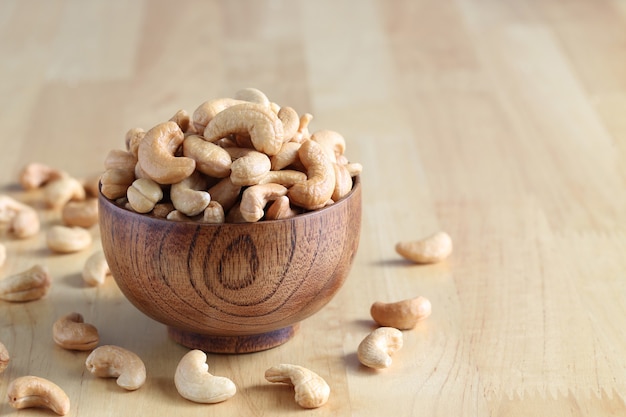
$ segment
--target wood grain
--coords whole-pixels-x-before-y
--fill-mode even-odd
[[[129,4],[108,1],[0,0],[0,191],[36,207],[42,220],[41,234],[19,241],[3,228],[0,238],[8,254],[0,279],[40,263],[48,267],[54,279],[50,294],[42,300],[21,304],[0,302],[0,340],[12,354],[8,368],[0,376],[0,416],[18,415],[5,401],[8,381],[28,373],[48,378],[60,385],[72,400],[70,415],[213,415],[284,416],[301,414],[290,387],[269,384],[263,377],[264,370],[282,361],[308,366],[327,380],[332,390],[328,404],[310,412],[322,416],[519,416],[523,415],[588,416],[626,415],[626,279],[626,121],[626,5],[623,0],[471,0],[257,1],[143,0]],[[232,378],[239,393],[224,403],[203,407],[180,398],[172,382],[176,363],[189,350],[170,339],[165,326],[135,309],[110,277],[100,288],[83,285],[81,269],[88,256],[101,248],[99,227],[90,228],[95,242],[84,252],[60,255],[47,250],[44,230],[61,222],[59,213],[43,206],[40,191],[25,192],[16,184],[20,168],[30,161],[48,163],[82,179],[100,172],[107,151],[124,146],[125,131],[133,127],[149,128],[184,108],[190,111],[207,99],[231,95],[241,87],[258,87],[277,103],[314,115],[310,129],[333,129],[345,135],[349,159],[363,164],[363,216],[359,248],[346,283],[329,304],[305,321],[289,343],[259,353],[239,355],[209,354],[210,372]],[[50,334],[54,320],[74,310],[98,327],[102,343],[116,344],[134,351],[145,361],[149,373],[146,385],[134,393],[122,393],[112,381],[93,378],[85,369],[86,354],[57,348]],[[404,335],[404,348],[395,355],[393,367],[375,373],[359,365],[355,352],[360,340],[374,328],[368,310],[374,301],[390,302],[421,295],[430,299],[433,314]],[[396,242],[425,236],[443,229],[454,239],[454,253],[443,263],[423,266],[408,264],[393,251]]]

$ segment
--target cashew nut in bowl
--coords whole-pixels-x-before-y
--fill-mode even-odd
[[[91,324],[85,323],[83,317],[80,313],[73,312],[59,318],[53,325],[53,338],[56,344],[65,349],[70,350],[86,351],[94,349],[99,344],[99,336],[97,328]]]
[[[222,206],[224,211],[227,212],[234,206],[239,198],[242,187],[234,184],[229,177],[228,177],[221,180],[215,185],[211,187],[208,191],[211,196],[212,201],[218,201]]]
[[[10,360],[10,356],[8,350],[5,345],[1,342],[0,343],[0,374],[1,374],[5,371],[8,366]]]
[[[215,178],[223,178],[229,176],[231,171],[231,165],[232,161],[230,156],[226,150],[214,143],[205,141],[203,138],[197,135],[191,135],[186,137],[183,143],[183,155],[196,160],[196,169],[201,172]]]
[[[299,162],[298,152],[301,146],[301,143],[295,142],[285,142],[281,147],[280,151],[275,155],[270,158],[271,162],[271,170],[277,171],[282,169],[290,165],[295,164]]]
[[[126,149],[130,152],[137,158],[139,144],[145,135],[145,130],[141,128],[130,128],[127,132],[125,136],[125,143]]]
[[[325,404],[330,396],[330,387],[322,377],[310,370],[301,366],[289,364],[280,364],[266,370],[265,377],[269,382],[276,383],[288,383],[294,386],[296,403],[304,408],[316,408]]]
[[[35,265],[29,269],[0,280],[0,299],[5,301],[22,302],[38,300],[46,295],[50,289],[52,280],[47,268],[40,265]]]
[[[242,217],[248,222],[255,222],[261,219],[264,215],[264,209],[268,202],[287,194],[287,188],[279,184],[270,183],[251,186],[245,189],[242,195],[240,208]]]
[[[243,88],[237,91],[234,95],[234,99],[256,103],[265,106],[270,107],[270,101],[266,95],[261,90],[254,88],[249,87],[247,88]]]
[[[218,98],[206,101],[199,105],[192,115],[192,122],[197,133],[203,133],[207,125],[215,116],[217,114],[229,107],[239,104],[245,103],[246,101],[227,97],[225,98]]]
[[[387,327],[393,327],[400,330],[406,330],[414,328],[418,322],[430,316],[432,309],[430,301],[426,298],[422,296],[390,303],[377,302],[373,303],[370,309],[371,316],[379,325]]]
[[[271,203],[265,212],[265,218],[268,220],[277,220],[289,218],[296,216],[298,212],[291,208],[289,198],[285,195],[278,198]]]
[[[98,250],[88,257],[83,267],[82,276],[85,283],[92,286],[96,286],[104,284],[106,276],[110,274],[110,270],[104,254],[102,250]]]
[[[128,187],[132,184],[135,179],[135,174],[134,169],[130,171],[112,168],[105,171],[102,175],[100,180],[101,182],[101,192],[106,197],[113,200],[126,196]]]
[[[335,173],[336,181],[334,190],[332,196],[331,195],[332,200],[337,201],[346,195],[350,192],[353,186],[352,176],[348,170],[345,165],[334,163],[333,165]]]
[[[179,157],[175,156],[178,149],[184,141],[184,134],[178,125],[172,121],[162,123],[158,124],[146,132],[138,147],[138,161],[143,171],[152,179],[161,184],[171,184],[179,182],[188,177],[194,172],[196,165],[195,160],[183,156]]]
[[[190,117],[187,111],[182,109],[176,112],[169,120],[175,122],[179,127],[183,133],[187,133],[191,127],[193,130],[193,125],[191,122]]]
[[[23,376],[12,380],[7,389],[7,394],[10,406],[16,409],[33,408],[46,408],[54,412],[59,415],[66,415],[70,409],[70,400],[66,393],[56,384],[44,378],[33,376]]]
[[[309,210],[317,209],[322,207],[330,200],[335,188],[336,179],[333,164],[319,144],[311,140],[306,140],[300,147],[298,153],[300,160],[307,170],[307,180],[303,182],[297,183],[289,189],[288,195],[292,203]]]
[[[133,171],[137,161],[137,156],[129,151],[117,149],[114,149],[109,152],[105,158],[104,165],[105,170],[112,169],[119,169],[127,171]]]
[[[155,206],[163,197],[163,192],[161,186],[153,180],[149,178],[137,178],[128,188],[126,194],[129,203],[133,210],[139,213],[147,213],[153,210]]]
[[[171,185],[170,192],[170,197],[175,209],[187,216],[192,217],[203,212],[210,202],[211,198],[210,194],[205,190],[207,186],[207,182],[204,176],[200,172],[196,171],[192,175],[177,183]]]
[[[338,157],[344,154],[346,146],[345,140],[343,136],[337,132],[330,130],[320,130],[315,132],[311,136],[311,140],[312,140],[320,144],[330,158],[332,162],[336,162]]]
[[[94,375],[98,377],[109,378],[116,378],[117,385],[125,389],[130,391],[138,389],[145,383],[146,377],[146,369],[144,364],[140,357],[133,352],[118,346],[110,345],[103,345],[93,350],[87,358],[85,364],[87,369]]]
[[[207,125],[204,131],[204,136],[207,141],[213,142],[232,134],[248,133],[255,149],[269,156],[275,155],[280,149],[284,140],[284,134],[282,122],[278,118],[271,110],[264,106],[254,103],[244,103],[229,107],[216,115]]]
[[[296,110],[291,107],[285,106],[278,111],[277,115],[283,125],[284,137],[284,141],[286,142],[292,139],[298,132],[300,125],[300,120]]]
[[[419,240],[402,242],[397,243],[395,248],[397,253],[406,259],[421,264],[442,262],[445,259],[452,253],[453,247],[452,240],[446,232],[441,231]]]
[[[246,149],[246,152],[240,157],[234,160],[231,165],[231,170],[230,179],[234,185],[245,186],[258,184],[263,177],[270,171],[271,163],[268,156],[260,152],[248,149]],[[241,148],[229,148],[229,151],[236,150]]]
[[[211,201],[207,207],[204,211],[203,216],[201,221],[204,223],[216,224],[220,224],[225,222],[225,215],[224,210],[220,203],[216,201]]]
[[[365,366],[376,369],[381,369],[389,367],[392,362],[391,355],[403,347],[403,335],[401,331],[392,327],[380,327],[373,331],[366,337],[363,340],[358,347],[357,354],[359,361]]]
[[[215,376],[208,372],[207,356],[203,351],[195,349],[190,351],[184,355],[177,366],[174,378],[174,382],[177,390],[182,397],[188,400],[199,403],[216,403],[224,401],[234,396],[237,390],[235,384],[229,379],[225,377]]]

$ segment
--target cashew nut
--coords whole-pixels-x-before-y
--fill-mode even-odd
[[[268,202],[287,194],[287,188],[279,184],[270,183],[251,186],[245,189],[242,195],[240,209],[242,217],[248,222],[255,222],[261,219],[264,215],[264,209]]]
[[[62,221],[67,226],[77,226],[85,228],[88,228],[98,223],[99,220],[98,215],[98,200],[95,198],[87,198],[86,200],[80,201],[70,201],[62,208]]]
[[[418,297],[390,303],[376,302],[372,304],[370,311],[372,317],[380,326],[391,327],[401,330],[406,330],[414,328],[418,321],[422,320],[430,316],[432,309],[430,301],[426,298],[422,296]]]
[[[80,251],[88,247],[92,242],[92,237],[90,232],[86,229],[77,226],[67,227],[68,226],[55,225],[48,230],[46,238],[47,245],[51,251],[62,253],[71,253]]]
[[[403,335],[401,331],[392,327],[379,327],[364,338],[358,347],[357,354],[359,361],[364,365],[371,368],[380,369],[389,367],[392,362],[391,355],[403,347]]]
[[[5,371],[8,366],[10,360],[10,356],[8,350],[5,345],[1,342],[0,343],[0,374],[1,374]]]
[[[7,301],[20,302],[33,301],[41,298],[47,294],[51,285],[51,277],[48,272],[47,268],[40,265],[35,265],[29,269],[20,273],[12,275],[0,281],[0,299]]]
[[[209,188],[208,191],[211,196],[212,201],[216,201],[221,204],[225,212],[228,212],[234,206],[238,199],[241,191],[241,186],[233,184],[229,176],[221,180],[215,185]]]
[[[344,154],[346,146],[345,140],[343,136],[337,132],[330,130],[320,130],[315,132],[311,136],[311,140],[312,140],[320,144],[330,158],[332,162],[336,162],[337,157]]]
[[[195,131],[199,133],[204,131],[207,125],[215,116],[217,114],[234,105],[245,103],[247,101],[230,98],[218,98],[203,102],[194,112],[192,116],[192,121],[195,128]]]
[[[259,180],[258,184],[274,183],[282,185],[286,187],[290,187],[297,183],[306,181],[307,175],[301,171],[291,170],[281,170],[279,171],[269,171]]]
[[[49,409],[59,415],[66,415],[70,409],[70,399],[62,389],[54,383],[44,378],[33,376],[23,376],[13,380],[9,385],[7,389],[7,394],[10,405],[16,409],[20,409],[36,407]]]
[[[86,192],[82,183],[75,178],[68,176],[63,176],[63,177],[53,180],[47,183],[44,188],[44,193],[43,197],[45,202],[49,208],[58,209],[62,208],[66,203],[72,200],[84,200],[86,197]]]
[[[187,111],[182,109],[176,112],[169,120],[174,122],[178,125],[182,132],[186,133],[189,129],[190,126],[193,126],[190,121],[190,117]]]
[[[309,113],[304,113],[300,118],[299,122],[299,126],[296,134],[291,139],[292,142],[296,142],[300,143],[306,140],[310,139],[310,134],[308,128],[309,124],[314,117]]]
[[[296,211],[291,208],[289,198],[286,196],[282,196],[277,198],[274,202],[269,205],[265,212],[265,218],[268,220],[277,220],[289,218],[293,217],[298,214]]]
[[[68,350],[74,350],[85,351],[94,349],[99,344],[99,336],[97,328],[90,324],[84,322],[84,317],[79,313],[73,312],[59,318],[53,325],[53,339],[57,345]]]
[[[255,149],[269,156],[274,155],[279,151],[283,143],[284,137],[283,125],[276,115],[268,108],[255,103],[244,103],[229,107],[217,114],[213,118],[207,125],[204,131],[204,136],[206,140],[212,142],[232,134],[248,133]]]
[[[201,137],[196,135],[191,135],[186,137],[183,143],[183,155],[196,160],[196,169],[201,172],[215,178],[223,178],[230,175],[232,161],[230,156],[227,151],[214,143],[208,142]]]
[[[336,179],[333,164],[323,150],[321,146],[317,142],[310,140],[303,142],[298,152],[299,158],[306,169],[308,179],[303,182],[297,183],[289,189],[288,195],[293,204],[297,205],[309,210],[317,209],[322,207],[331,199],[335,186]]]
[[[292,139],[298,132],[300,124],[300,120],[298,115],[296,111],[291,107],[285,106],[280,109],[277,114],[278,118],[282,122],[283,126],[284,136],[284,141],[286,142]]]
[[[126,149],[136,157],[137,157],[139,144],[145,135],[145,130],[141,128],[132,128],[125,134],[125,143]]]
[[[16,237],[21,239],[33,236],[39,232],[40,228],[40,222],[38,214],[31,206],[22,203],[6,195],[0,195],[0,224],[4,223],[8,224],[8,230]]]
[[[397,253],[406,259],[420,264],[431,263],[436,263],[444,260],[452,253],[453,247],[452,240],[446,232],[441,231],[435,233],[420,240],[412,241],[400,242],[396,244],[395,249]]]
[[[234,160],[231,165],[231,170],[230,179],[234,185],[245,186],[258,184],[262,177],[266,175],[270,171],[271,165],[270,159],[266,154],[253,150],[249,150],[244,155]],[[232,149],[239,149],[237,148],[229,148],[229,152]]]
[[[294,164],[299,161],[298,152],[301,146],[301,143],[295,142],[285,142],[282,146],[279,152],[275,155],[270,158],[271,162],[271,169],[275,171],[281,170],[286,167]]]
[[[203,351],[195,349],[190,351],[184,355],[178,364],[175,372],[174,381],[177,390],[182,397],[188,400],[199,403],[216,403],[224,401],[234,396],[237,390],[235,384],[229,379],[225,377],[215,376],[208,372],[207,356]]]
[[[269,107],[270,105],[270,101],[264,93],[258,89],[254,88],[243,88],[239,90],[234,94],[234,99],[239,100],[251,102],[263,105]]]
[[[49,181],[63,177],[65,174],[61,171],[41,163],[34,162],[26,165],[19,174],[19,181],[22,187],[26,190],[31,190],[39,188],[49,182]]]
[[[276,383],[287,383],[294,386],[295,394],[295,400],[297,404],[304,408],[316,408],[325,404],[329,398],[330,392],[330,387],[322,377],[310,370],[301,366],[289,364],[280,364],[270,368],[265,371],[265,377],[269,382]]]
[[[104,251],[98,250],[88,257],[83,267],[82,274],[84,282],[92,286],[96,286],[104,284],[106,276],[110,274],[110,270],[103,252]]]
[[[85,363],[88,370],[94,375],[98,377],[109,378],[116,378],[117,385],[127,390],[135,390],[141,387],[144,383],[146,379],[146,369],[144,364],[140,357],[133,352],[118,346],[110,345],[104,345],[93,350],[87,358]]]
[[[210,194],[206,191],[207,181],[197,170],[191,175],[180,182],[172,185],[170,189],[170,198],[176,210],[190,217],[192,217],[203,212],[211,200]]]
[[[175,122],[169,121],[157,125],[147,131],[138,148],[138,160],[144,172],[152,179],[161,184],[171,184],[179,182],[188,177],[194,172],[196,164],[194,160],[185,156],[178,157],[174,155],[184,140],[184,134],[178,125]]]
[[[166,203],[157,203],[152,211],[152,215],[159,218],[166,218],[169,213],[175,210],[173,204],[169,202],[164,202]]]
[[[137,156],[132,153],[128,151],[118,149],[114,149],[109,152],[105,158],[104,165],[105,170],[112,169],[121,169],[127,171],[133,171],[137,161]]]
[[[225,222],[225,215],[224,210],[220,203],[216,201],[211,201],[207,207],[204,211],[203,216],[201,221],[204,223],[216,224],[220,224]]]
[[[332,196],[331,195],[332,200],[337,201],[346,195],[352,190],[353,184],[352,177],[346,166],[335,163],[333,165],[335,173],[336,181],[334,190]]]
[[[102,175],[100,180],[101,182],[101,191],[104,196],[112,200],[114,200],[126,196],[127,190],[135,179],[135,174],[134,169],[130,171],[119,169],[107,169]]]
[[[149,178],[138,178],[128,188],[126,194],[129,203],[133,210],[139,213],[147,213],[153,210],[155,206],[163,197],[163,192],[161,186],[153,180]]]

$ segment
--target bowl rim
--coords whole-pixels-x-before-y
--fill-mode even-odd
[[[225,226],[234,227],[249,227],[253,225],[284,223],[292,222],[299,219],[304,219],[321,215],[325,212],[344,204],[356,193],[357,189],[361,187],[361,182],[360,175],[356,175],[353,179],[353,185],[350,191],[340,199],[332,204],[322,207],[323,208],[307,211],[290,218],[271,220],[260,220],[256,222],[251,222],[231,223],[227,222],[221,223],[205,223],[192,220],[171,220],[164,218],[153,216],[146,213],[139,213],[118,205],[112,200],[103,195],[101,191],[101,181],[98,182],[98,197],[100,204],[105,204],[115,211],[122,212],[126,215],[139,217],[152,222],[161,223],[169,225],[193,225],[205,227],[221,227]]]

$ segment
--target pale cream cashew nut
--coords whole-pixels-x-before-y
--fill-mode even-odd
[[[106,277],[111,274],[109,267],[104,254],[102,250],[98,250],[89,256],[85,262],[82,271],[82,277],[85,283],[92,286],[98,286],[104,284]]]
[[[239,100],[244,101],[256,103],[264,106],[269,107],[270,105],[270,101],[266,94],[260,90],[256,88],[247,87],[249,88],[243,88],[237,91],[233,96],[235,100]]]
[[[144,129],[140,128],[132,128],[127,131],[125,138],[125,143],[126,149],[136,157],[138,156],[138,150],[139,144],[144,137],[146,133]]]
[[[278,111],[277,116],[282,123],[284,132],[283,141],[287,142],[293,138],[298,132],[300,124],[300,120],[296,110],[291,107],[285,106]]]
[[[279,197],[286,196],[288,189],[280,184],[270,183],[251,186],[245,189],[242,194],[240,209],[242,217],[248,222],[255,222],[260,220],[264,215],[264,209],[268,202],[272,201]]]
[[[197,133],[203,133],[207,125],[215,116],[217,114],[229,107],[234,105],[246,103],[246,101],[227,97],[223,98],[217,98],[206,101],[199,105],[192,115],[192,122]]]
[[[174,381],[178,393],[184,398],[191,401],[199,403],[216,403],[224,401],[232,397],[236,394],[237,389],[234,383],[228,378],[219,376],[214,376],[208,372],[207,355],[200,350],[195,349],[190,351],[184,355],[178,364],[175,372]]]
[[[34,265],[34,266],[22,272],[10,276],[0,280],[0,299],[13,302],[23,302],[36,300],[45,296],[50,289],[52,280],[47,268],[40,265]]]
[[[298,152],[301,146],[301,143],[295,142],[285,142],[281,147],[280,151],[275,155],[270,158],[271,164],[271,170],[277,171],[281,170],[286,167],[298,163],[299,159]]]
[[[371,316],[380,326],[389,327],[393,327],[400,330],[406,330],[414,328],[418,322],[430,316],[432,309],[431,302],[426,298],[422,296],[390,303],[378,302],[373,303],[370,309]]]
[[[280,364],[270,368],[265,371],[265,377],[269,382],[276,383],[287,383],[294,386],[295,396],[296,403],[302,407],[310,409],[320,407],[326,403],[330,395],[330,388],[324,379],[314,372],[308,369],[298,365],[288,364]]]
[[[230,179],[234,185],[245,186],[258,184],[261,179],[271,170],[271,163],[269,157],[264,153],[252,150],[248,150],[244,155],[234,160],[231,165],[231,170]]]
[[[297,183],[289,189],[288,195],[292,203],[309,210],[313,210],[323,207],[331,198],[335,188],[336,181],[334,168],[332,163],[320,145],[317,142],[310,140],[303,142],[298,152],[300,160],[307,170],[307,180],[303,182]]]
[[[220,224],[225,222],[225,215],[224,210],[220,203],[216,201],[211,201],[207,207],[204,211],[203,216],[201,222],[205,223],[216,224]]]
[[[235,105],[227,108],[221,112],[216,114],[206,127],[203,135],[206,140],[213,142],[233,134],[248,134],[255,149],[269,156],[274,155],[279,152],[284,140],[284,134],[282,122],[278,118],[271,110],[261,105],[254,103],[244,103]]]
[[[127,171],[132,171],[137,163],[138,159],[136,155],[129,151],[118,149],[114,149],[109,151],[104,161],[104,166],[105,170],[112,169],[121,169]]]
[[[344,137],[336,131],[328,130],[320,130],[315,132],[311,136],[311,140],[312,140],[320,144],[330,158],[332,162],[337,162],[337,158],[345,153],[346,143]]]
[[[98,214],[99,214],[98,201],[96,198],[91,197],[81,201],[70,201],[63,207],[61,215],[64,225],[69,226],[77,226],[85,228],[88,228],[98,223],[99,219]]]
[[[171,185],[170,192],[170,198],[176,210],[190,217],[195,216],[203,212],[211,201],[211,195],[205,190],[207,186],[207,182],[200,172],[196,171],[192,175],[177,183]]]
[[[286,196],[282,196],[273,201],[265,211],[265,216],[266,220],[279,220],[289,218],[296,216],[299,213],[291,207],[289,198]]]
[[[100,178],[101,187],[100,188],[102,194],[109,199],[114,200],[126,196],[128,187],[132,184],[135,179],[135,174],[134,169],[130,171],[112,168],[105,171]]]
[[[186,137],[183,143],[183,155],[196,160],[196,169],[201,172],[215,178],[222,178],[230,176],[232,159],[226,150],[212,142],[208,142],[198,135],[191,135]]]
[[[70,400],[66,393],[58,385],[47,379],[30,375],[16,378],[9,385],[7,389],[7,393],[9,405],[15,409],[34,408],[46,408],[54,412],[59,415],[66,415],[70,410]]]
[[[44,190],[43,197],[44,201],[49,208],[58,209],[62,208],[66,203],[72,200],[84,200],[86,197],[86,192],[82,183],[76,178],[69,176],[65,176],[48,182],[43,189]]]
[[[33,236],[39,232],[40,228],[40,219],[35,209],[28,205],[20,202],[9,196],[5,195],[0,195],[0,224],[7,224],[9,232],[19,239],[27,238]]]
[[[296,183],[303,182],[307,180],[307,175],[301,171],[284,169],[286,170],[274,171],[272,170],[267,172],[259,181],[258,184],[276,183],[282,185],[286,187],[290,187]]]
[[[403,335],[401,331],[392,327],[380,327],[368,334],[359,345],[357,351],[357,355],[360,362],[365,366],[376,369],[381,369],[389,367],[392,363],[391,355],[403,347]]]
[[[77,226],[67,227],[68,226],[54,225],[47,230],[46,241],[48,248],[54,252],[61,253],[69,253],[78,252],[85,249],[91,245],[93,239],[91,233],[86,229]]]
[[[99,336],[97,328],[91,324],[85,323],[82,315],[76,312],[72,312],[57,319],[53,325],[53,339],[57,345],[65,349],[70,350],[85,351],[94,349],[99,343]]]
[[[196,165],[195,160],[183,156],[179,157],[175,155],[178,149],[184,140],[184,134],[178,125],[175,122],[170,121],[158,124],[146,132],[138,147],[138,160],[143,171],[152,179],[161,184],[171,184],[179,182],[188,177],[194,172]]]
[[[419,264],[434,263],[440,262],[446,259],[453,251],[453,245],[451,237],[445,231],[440,231],[419,240],[398,242],[395,247],[397,253],[406,259]]]
[[[345,165],[334,163],[333,165],[335,173],[336,181],[334,190],[332,196],[331,195],[332,200],[337,201],[344,197],[346,195],[352,190],[353,184],[352,177]]]
[[[94,375],[98,377],[109,378],[116,378],[117,385],[125,389],[130,391],[138,389],[145,383],[146,377],[146,369],[144,363],[138,355],[131,351],[118,346],[110,345],[103,345],[92,351],[85,361],[86,368]]]
[[[183,133],[187,133],[190,127],[194,128],[191,122],[190,116],[188,112],[184,109],[180,109],[168,120],[175,122],[179,127]]]
[[[19,181],[22,187],[26,190],[31,190],[40,188],[50,181],[63,177],[66,173],[42,163],[33,162],[26,165],[21,171],[19,177]]]
[[[150,178],[138,178],[128,188],[126,194],[129,204],[133,210],[139,213],[147,213],[153,210],[155,206],[163,197],[163,191],[160,185]]]
[[[230,177],[226,177],[213,186],[208,189],[208,191],[211,196],[212,201],[216,201],[220,203],[226,213],[237,203],[242,187],[238,185],[233,184]]]

